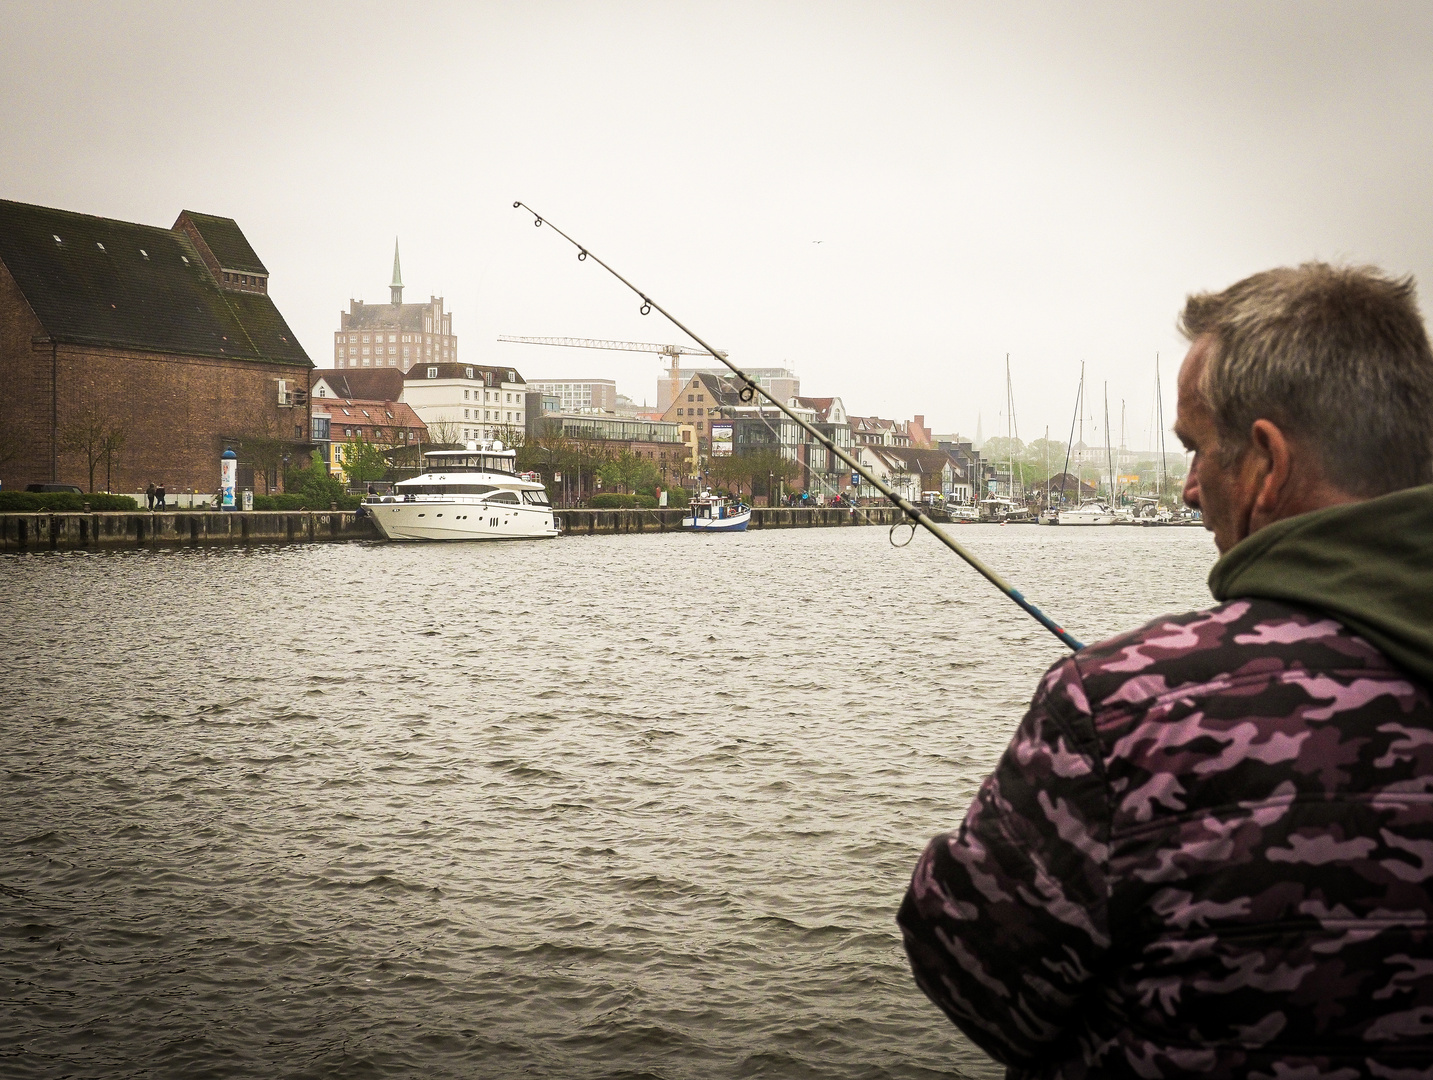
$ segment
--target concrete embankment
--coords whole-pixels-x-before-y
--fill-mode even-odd
[[[351,511],[141,512],[41,512],[0,514],[0,551],[85,550],[125,548],[302,543],[375,540],[379,537],[371,522]],[[653,510],[555,510],[563,535],[594,535],[679,531],[684,511],[676,509]],[[758,508],[753,511],[750,529],[890,525],[898,512],[891,506],[855,509],[821,508]]]
[[[88,549],[323,542],[375,539],[376,533],[371,524],[351,511],[206,512],[192,511],[155,513],[143,512],[46,512],[0,514],[0,551],[79,550]]]

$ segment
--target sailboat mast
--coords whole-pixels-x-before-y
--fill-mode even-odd
[[[1109,470],[1109,487],[1110,499],[1112,507],[1115,501],[1115,477],[1109,427],[1108,386],[1107,381],[1104,385],[1104,426],[1107,456],[1107,466]]]
[[[1007,452],[1009,476],[1009,484],[1008,495],[1012,504],[1012,510],[1015,497],[1015,477],[1013,455],[1013,442],[1018,429],[1015,425],[1013,399],[1013,391],[1011,379],[1009,353],[1006,356],[1007,380]]]
[[[1168,488],[1165,446],[1165,425],[1163,413],[1163,409],[1159,354],[1156,354],[1156,386],[1159,433],[1161,490]]]
[[[1077,400],[1075,406],[1075,413],[1072,417],[1072,424],[1069,437],[1067,441],[1067,452],[1062,473],[1062,479],[1060,493],[1062,506],[1065,501],[1065,488],[1073,445],[1077,421],[1080,415],[1084,382],[1084,364],[1082,360],[1080,381],[1077,393]],[[1077,481],[1077,495],[1079,494]]]

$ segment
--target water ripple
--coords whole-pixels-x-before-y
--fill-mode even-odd
[[[569,538],[552,544],[431,547],[355,545],[0,558],[0,653],[13,686],[0,716],[0,1072],[9,1077],[230,1076],[687,1078],[736,1077],[931,1078],[1001,1075],[913,987],[892,919],[917,852],[932,833],[953,826],[1009,736],[1041,671],[1062,647],[925,537],[895,552],[880,529],[831,529],[706,538],[667,535]],[[1087,641],[1203,602],[1213,545],[1197,530],[968,528],[960,537]]]

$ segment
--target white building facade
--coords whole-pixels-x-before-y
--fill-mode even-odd
[[[448,444],[491,439],[511,440],[525,429],[526,392],[529,388],[520,373],[513,368],[449,363],[414,364],[404,377],[403,400],[425,424],[433,441]]]

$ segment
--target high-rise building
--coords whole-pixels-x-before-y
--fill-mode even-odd
[[[444,298],[430,296],[429,303],[405,304],[402,300],[403,288],[398,243],[396,238],[389,304],[369,304],[351,299],[349,312],[340,312],[340,328],[335,335],[334,368],[361,368],[390,367],[406,373],[417,363],[457,363],[457,338],[452,332],[452,313],[444,312]]]

